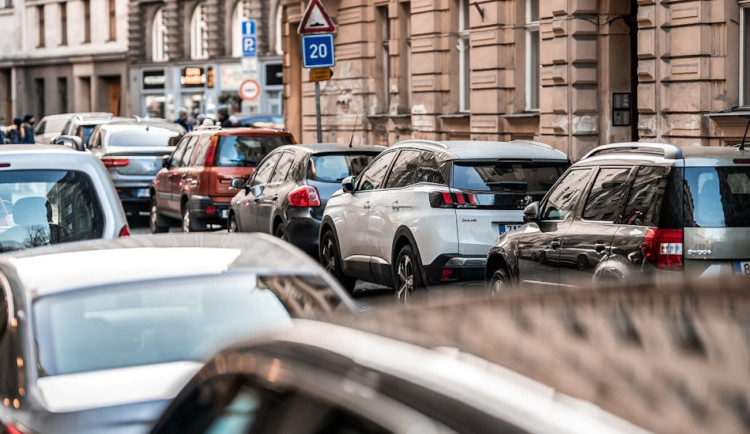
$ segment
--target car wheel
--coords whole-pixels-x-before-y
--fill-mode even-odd
[[[544,264],[547,262],[546,251],[545,253],[544,251],[540,253],[538,259],[540,264]]]
[[[158,207],[155,199],[152,196],[151,201],[149,220],[149,224],[151,233],[163,233],[169,231],[169,224],[165,217],[161,215],[158,211]]]
[[[396,301],[400,303],[409,303],[414,294],[414,289],[422,286],[419,262],[418,261],[412,247],[407,244],[401,248],[396,258],[393,274]]]
[[[498,268],[500,269],[495,270],[490,279],[488,287],[488,292],[490,296],[495,296],[500,295],[509,291],[512,287],[512,283],[507,271],[503,268]]]
[[[285,225],[283,223],[279,223],[276,228],[274,232],[274,234],[276,237],[281,239],[285,241],[288,241],[288,237],[285,229]]]
[[[192,230],[192,226],[190,214],[190,207],[188,202],[185,202],[182,208],[182,229],[183,233],[190,233]]]
[[[343,272],[341,264],[341,260],[338,249],[338,246],[332,231],[330,229],[324,233],[320,243],[320,261],[324,268],[340,282],[344,288],[353,293],[353,291],[356,279],[346,276]]]
[[[588,268],[589,266],[589,262],[585,255],[579,255],[576,262],[577,268],[582,271]]]
[[[236,218],[233,214],[229,218],[229,223],[228,221],[227,229],[229,233],[234,233],[239,232],[239,230]]]

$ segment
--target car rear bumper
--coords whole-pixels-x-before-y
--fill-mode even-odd
[[[425,266],[424,268],[428,282],[432,284],[439,283],[445,283],[480,280],[484,280],[484,274],[486,262],[486,256],[472,255],[448,254],[441,254],[432,263]]]
[[[228,212],[230,207],[230,203],[215,202],[209,196],[193,195],[189,199],[191,214],[191,218],[200,223],[205,224],[218,224],[226,227]]]
[[[116,189],[119,197],[124,209],[127,211],[148,211],[150,204],[150,193],[149,186],[142,186],[138,187],[117,187]]]
[[[318,258],[319,234],[321,221],[310,217],[295,217],[289,219],[286,224],[286,228],[287,238],[289,242],[312,256]]]

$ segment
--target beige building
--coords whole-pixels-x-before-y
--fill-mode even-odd
[[[323,141],[348,142],[356,119],[355,142],[390,144],[405,138],[510,140],[535,138],[567,152],[575,159],[599,144],[629,140],[664,141],[684,146],[737,144],[742,138],[750,104],[750,83],[742,79],[750,75],[750,62],[744,54],[750,47],[750,0],[412,0],[323,0],[326,8],[339,27],[335,35],[336,61],[333,80],[321,83]],[[314,87],[301,64],[300,39],[296,32],[306,3],[299,0],[283,0],[284,93],[287,125],[302,142],[315,141],[315,112]]]

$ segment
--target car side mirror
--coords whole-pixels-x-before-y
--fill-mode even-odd
[[[232,179],[230,189],[237,190],[239,190],[244,189],[247,184],[247,182],[245,178],[238,177]]]
[[[343,191],[347,193],[353,193],[355,189],[354,184],[355,177],[353,176],[349,176],[345,178],[344,178],[341,183]]]
[[[67,146],[75,150],[80,151],[85,151],[85,149],[81,138],[77,136],[68,135],[64,135],[56,138],[54,144],[59,145]]]
[[[539,202],[533,202],[526,206],[523,212],[524,216],[523,218],[525,223],[538,223],[539,219]]]

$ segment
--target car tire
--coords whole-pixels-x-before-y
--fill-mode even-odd
[[[282,240],[287,241],[288,241],[288,237],[286,231],[285,226],[283,223],[279,223],[276,227],[274,231],[274,236]]]
[[[589,268],[589,262],[586,256],[584,255],[580,255],[577,257],[576,264],[578,270],[583,271]]]
[[[158,212],[158,206],[155,199],[152,196],[151,201],[149,220],[149,225],[151,233],[161,233],[168,232],[170,227],[169,223],[166,218]]]
[[[400,249],[392,266],[392,270],[396,302],[399,303],[409,303],[414,294],[415,289],[423,287],[421,275],[421,267],[412,246],[407,244]]]
[[[323,266],[329,273],[335,277],[348,292],[352,293],[357,279],[344,275],[342,268],[342,263],[337,242],[331,230],[327,230],[323,235],[320,242],[320,261]]]
[[[182,207],[182,211],[181,226],[183,233],[187,233],[194,232],[196,229],[191,217],[190,207],[189,202],[185,202]]]
[[[503,266],[493,272],[490,278],[488,288],[488,294],[493,297],[506,293],[512,289],[512,283],[509,275],[507,271]]]
[[[236,233],[240,232],[235,215],[231,215],[228,222],[227,227],[227,231],[230,233]]]

